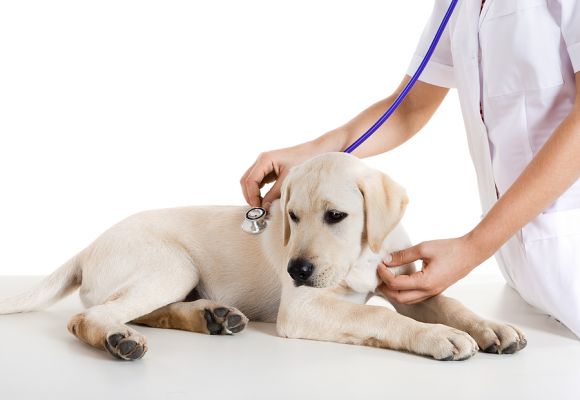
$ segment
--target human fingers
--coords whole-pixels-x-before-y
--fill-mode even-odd
[[[393,252],[390,255],[392,259],[388,262],[385,263],[389,266],[399,266],[411,263],[418,260],[422,258],[421,249],[422,243],[405,249]]]
[[[388,268],[385,264],[382,263],[378,265],[377,271],[379,276],[389,289],[394,290],[425,290],[427,287],[424,270],[415,272],[409,275],[404,274],[402,275],[396,275],[391,271]]]
[[[266,177],[275,173],[274,164],[266,154],[262,153],[258,158],[248,174],[244,176],[241,182],[243,189],[245,192],[246,201],[253,207],[259,207],[261,204],[260,190],[264,183]]]
[[[402,304],[415,304],[421,302],[430,298],[437,294],[428,289],[422,289],[400,290],[389,288],[387,284],[384,283],[379,286],[378,290],[388,299],[397,303]]]
[[[281,196],[281,188],[284,181],[288,173],[284,170],[277,179],[274,184],[266,194],[263,199],[262,203],[265,208],[269,208],[270,204]]]
[[[384,284],[379,287],[379,289],[386,298],[396,303],[401,304],[415,304],[425,300],[433,296],[429,292],[422,290],[394,290],[389,288]]]

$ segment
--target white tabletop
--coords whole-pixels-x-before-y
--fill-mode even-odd
[[[482,315],[513,323],[523,328],[528,337],[528,347],[520,353],[500,356],[480,353],[470,360],[459,362],[443,362],[395,351],[332,343],[283,339],[276,336],[274,324],[251,323],[246,330],[236,336],[211,336],[180,331],[136,327],[148,337],[149,351],[143,359],[133,362],[119,361],[80,342],[65,330],[69,317],[82,309],[77,293],[45,311],[23,314],[0,316],[0,398],[5,399],[186,399],[362,399],[366,398],[413,399],[417,398],[474,399],[557,399],[580,398],[580,341],[551,317],[542,314],[527,304],[513,291],[495,278],[467,280],[447,292]],[[0,277],[0,298],[17,293],[38,281],[39,277]]]

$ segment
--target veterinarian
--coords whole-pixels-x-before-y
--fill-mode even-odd
[[[574,0],[461,0],[432,58],[419,81],[402,105],[374,136],[353,153],[360,158],[386,152],[404,143],[426,124],[443,100],[450,88],[457,87],[471,154],[476,171],[484,218],[473,230],[461,237],[430,241],[393,253],[391,258],[377,268],[384,283],[381,288],[386,296],[400,303],[416,303],[442,292],[494,254],[506,281],[529,303],[554,316],[580,337],[580,2]],[[406,77],[393,95],[371,106],[346,124],[310,142],[261,154],[240,180],[244,195],[249,205],[266,207],[280,195],[281,183],[291,167],[320,153],[344,150],[382,114],[406,83],[423,57],[451,0],[436,0],[432,15],[423,33]],[[412,275],[395,276],[385,267],[405,264],[422,259],[423,270]],[[275,180],[274,185],[262,200],[259,188]]]

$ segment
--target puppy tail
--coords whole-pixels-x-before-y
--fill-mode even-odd
[[[32,311],[47,307],[66,296],[79,287],[81,282],[81,269],[77,257],[74,257],[43,280],[37,286],[26,292],[15,296],[0,300],[0,314],[7,314]]]

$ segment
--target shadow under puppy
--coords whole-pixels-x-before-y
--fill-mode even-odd
[[[483,319],[452,299],[440,295],[414,305],[392,304],[397,311],[364,304],[371,294],[379,295],[376,268],[384,254],[409,246],[410,242],[400,222],[408,199],[403,189],[383,173],[368,167],[356,157],[342,153],[330,153],[319,156],[292,169],[282,187],[282,198],[271,205],[267,228],[261,235],[248,235],[239,228],[247,208],[223,206],[188,207],[148,211],[133,215],[114,226],[29,292],[0,301],[0,314],[31,311],[48,306],[80,287],[80,297],[87,310],[72,317],[68,325],[68,330],[82,341],[124,360],[140,359],[147,350],[146,338],[127,323],[213,334],[234,334],[243,330],[249,320],[276,322],[278,334],[285,337],[331,341],[403,350],[441,360],[461,360],[471,357],[480,349],[494,353],[512,353],[526,346],[526,338],[520,330],[512,326]],[[415,267],[411,264],[393,269],[394,273],[412,273]]]

